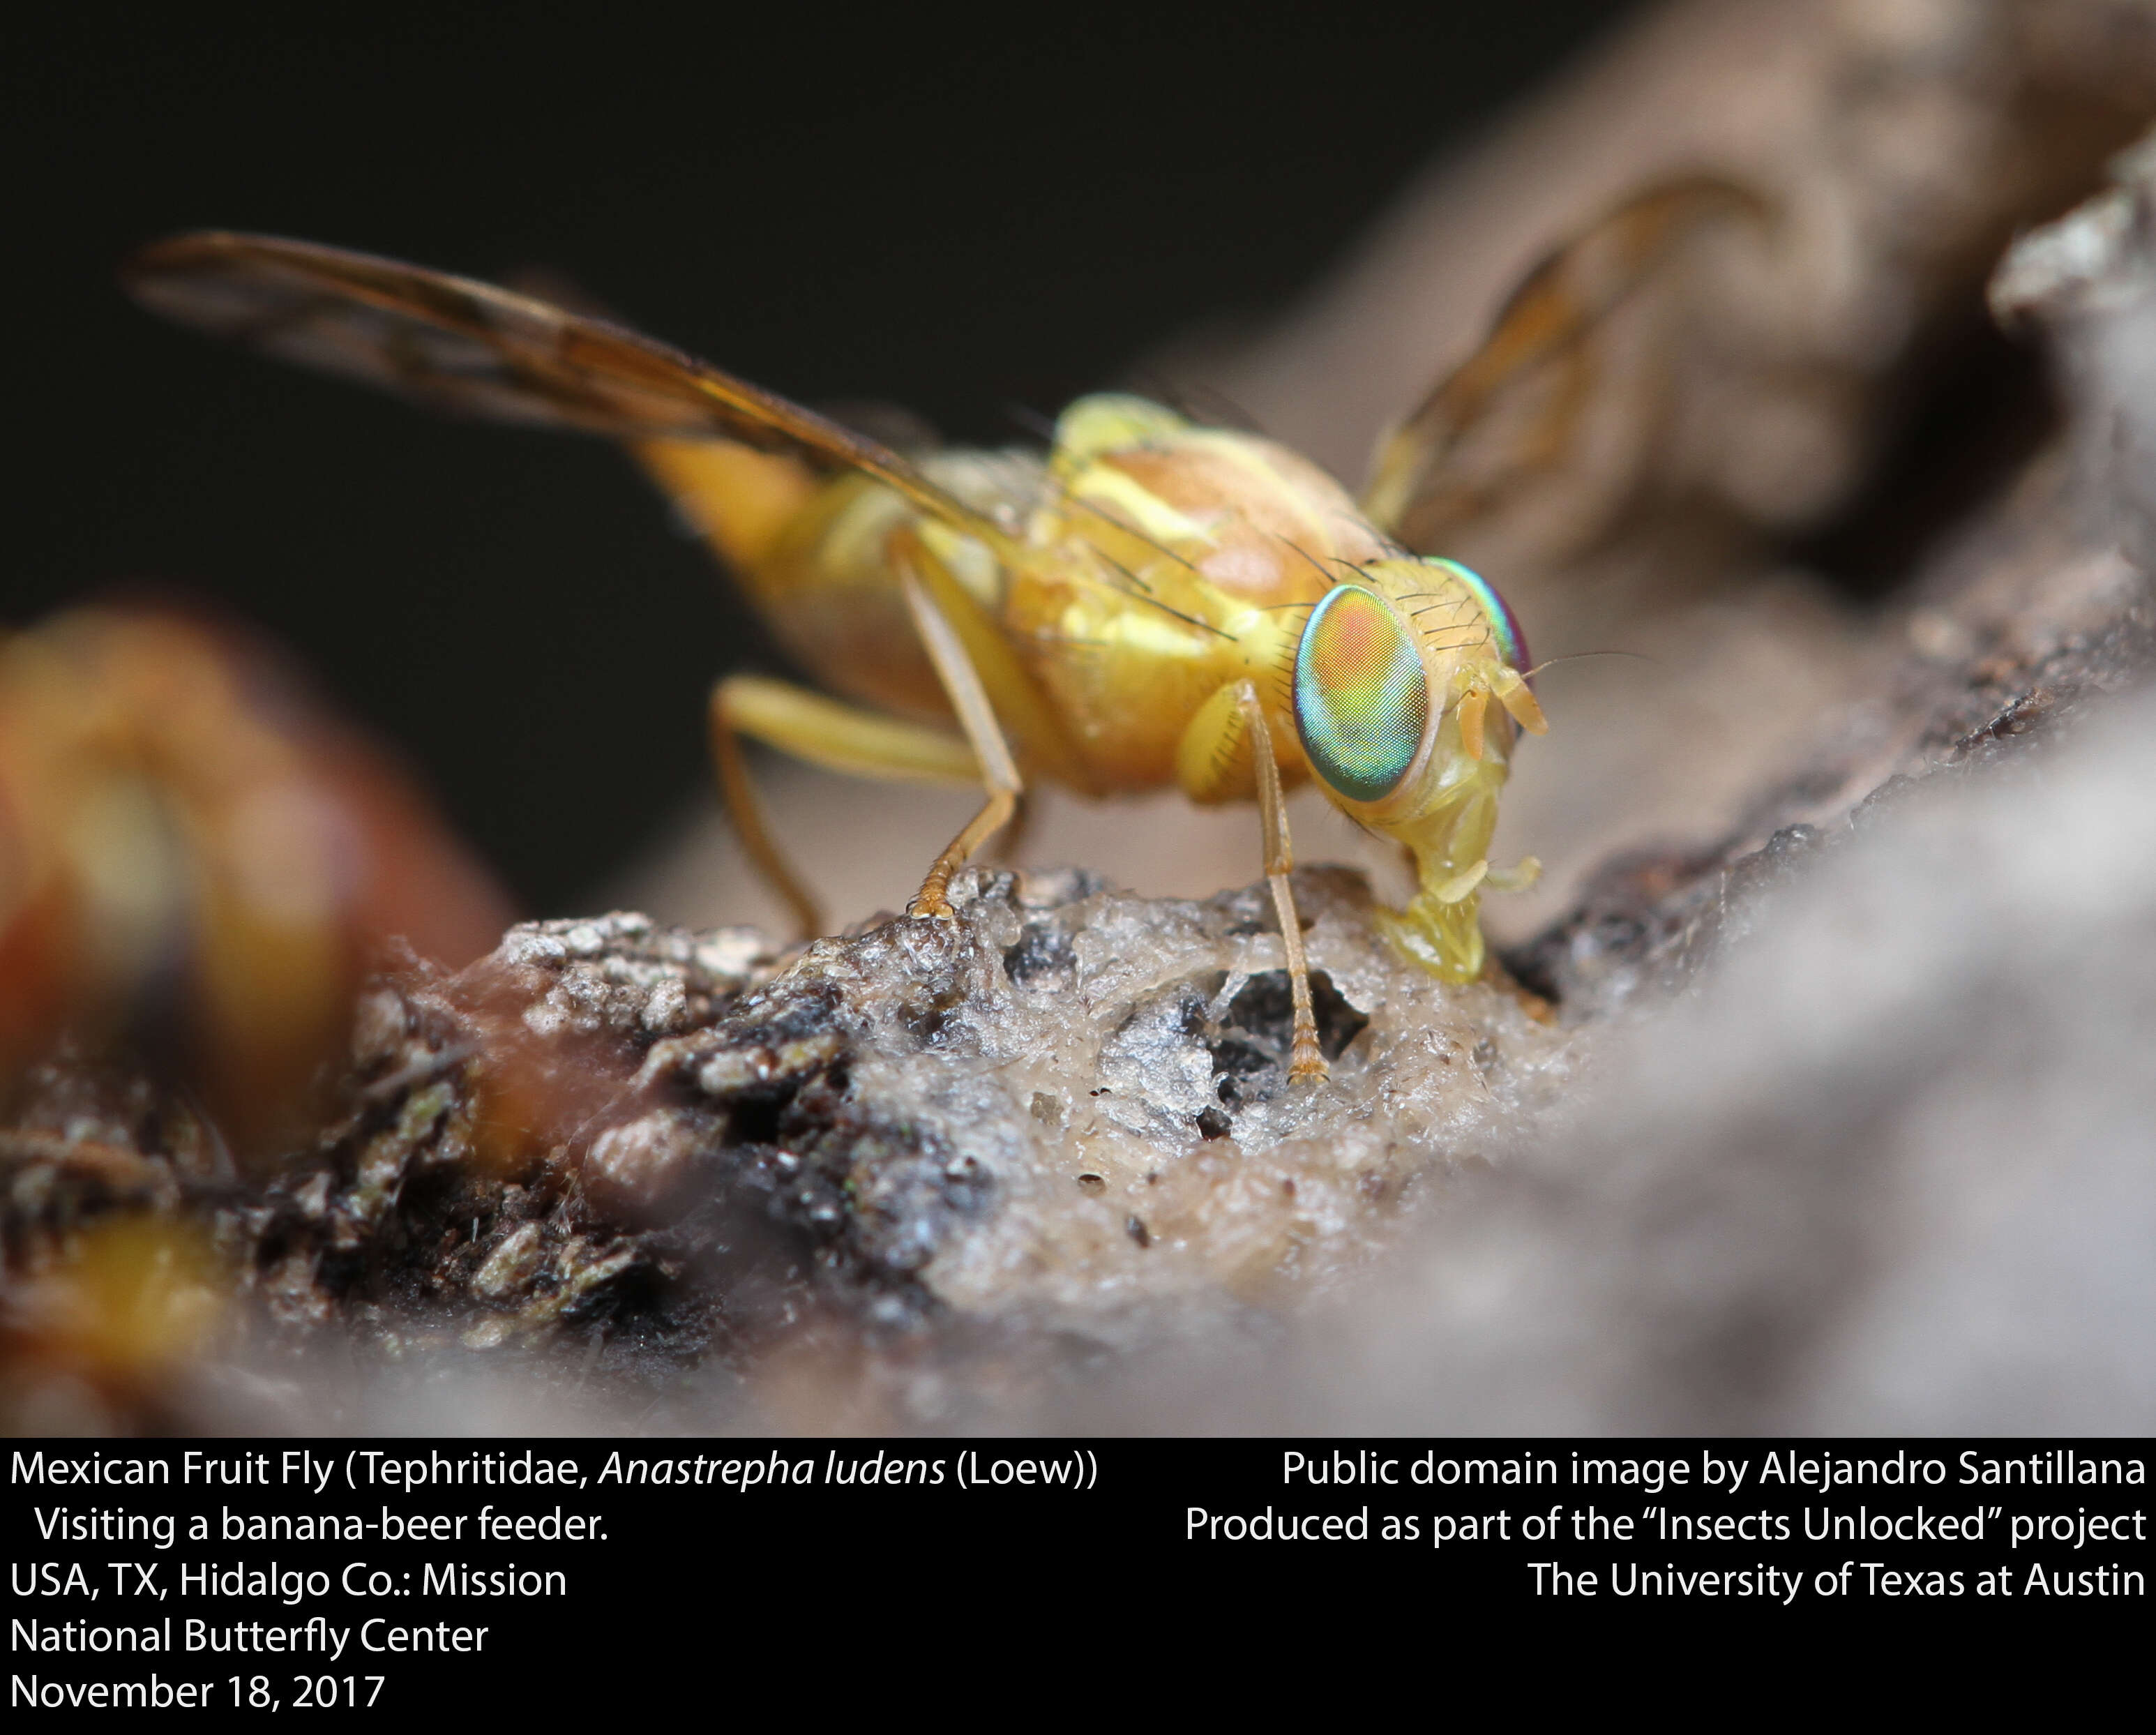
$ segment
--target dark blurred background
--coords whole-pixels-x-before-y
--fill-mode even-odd
[[[264,624],[308,660],[336,701],[400,748],[532,911],[568,911],[665,822],[705,772],[701,706],[716,672],[776,655],[629,466],[594,441],[436,421],[382,398],[222,349],[138,313],[113,287],[115,262],[141,241],[197,225],[277,231],[490,277],[536,264],[565,271],[634,322],[789,396],[906,404],[957,439],[1005,441],[1082,390],[1123,379],[1135,355],[1204,321],[1260,318],[1317,275],[1433,152],[1470,140],[1508,104],[1635,9],[1619,0],[1442,0],[1419,8],[1261,17],[1246,9],[1182,8],[1143,20],[1040,6],[1008,11],[993,37],[896,6],[875,22],[782,7],[667,13],[525,8],[472,18],[372,7],[290,13],[273,31],[203,10],[79,7],[8,28],[0,110],[18,256],[8,286],[14,546],[0,585],[0,621],[19,626],[64,603],[146,583]]]

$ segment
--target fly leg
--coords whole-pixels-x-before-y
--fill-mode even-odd
[[[917,916],[949,916],[948,886],[954,874],[988,839],[1023,814],[1025,788],[1011,743],[1014,741],[1034,776],[1091,793],[1091,776],[1064,724],[1019,659],[992,613],[958,582],[932,547],[938,527],[927,523],[893,541],[888,552],[915,626],[974,757],[976,777],[986,791],[983,806],[932,864],[908,911]]]
[[[1192,799],[1204,804],[1258,798],[1263,834],[1265,869],[1280,922],[1294,1008],[1291,1082],[1325,1079],[1328,1070],[1319,1044],[1308,980],[1307,961],[1290,879],[1294,863],[1284,794],[1270,728],[1255,681],[1247,678],[1219,687],[1194,715],[1177,747],[1177,783]]]
[[[954,913],[947,896],[951,878],[979,846],[1014,817],[1024,783],[979,675],[957,632],[937,604],[914,566],[901,564],[901,577],[908,607],[973,752],[987,797],[982,808],[937,858],[907,910],[910,916],[947,918]]]
[[[744,674],[721,680],[713,689],[709,712],[712,751],[724,803],[752,860],[766,882],[787,903],[805,938],[824,932],[823,915],[813,895],[774,841],[739,750],[739,737],[745,735],[825,768],[880,780],[970,783],[981,776],[975,757],[963,740],[937,729],[869,712],[781,681]]]
[[[749,855],[766,881],[783,898],[808,935],[822,932],[821,914],[811,893],[773,841],[739,752],[738,737],[746,735],[828,769],[879,780],[964,783],[985,785],[988,797],[980,811],[938,858],[908,908],[915,915],[949,916],[948,884],[959,866],[1022,808],[1023,783],[1000,717],[1040,773],[1085,791],[1091,787],[1086,767],[1057,717],[987,611],[965,591],[916,531],[893,540],[890,565],[963,734],[883,716],[784,683],[751,675],[730,677],[714,688],[711,710],[712,747],[722,794]]]
[[[1291,1081],[1324,1080],[1328,1070],[1318,1041],[1301,925],[1291,889],[1292,849],[1283,791],[1270,731],[1255,683],[1246,679],[1236,685],[1237,706],[1250,733],[1263,831],[1265,868],[1279,917],[1294,1009]]]
[[[1193,717],[1178,747],[1177,778],[1185,793],[1201,803],[1258,797],[1262,829],[1265,869],[1279,918],[1294,1009],[1291,1082],[1324,1079],[1328,1070],[1317,1038],[1302,936],[1291,885],[1293,855],[1282,787],[1269,726],[1255,681],[1246,678],[1219,689]]]
[[[1021,790],[1016,799],[1014,814],[996,841],[993,859],[1005,865],[1014,865],[1030,834],[1038,813],[1039,802],[1029,791]]]

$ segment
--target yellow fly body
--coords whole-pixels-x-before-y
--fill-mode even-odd
[[[1490,584],[1462,566],[1410,550],[1408,526],[1450,509],[1450,453],[1515,382],[1552,365],[1578,372],[1602,315],[1692,221],[1744,202],[1712,181],[1653,187],[1611,212],[1524,278],[1483,345],[1389,436],[1362,503],[1296,453],[1254,434],[1200,427],[1145,399],[1104,394],[1069,407],[1047,454],[950,450],[908,455],[617,324],[474,280],[313,244],[212,231],[146,249],[126,269],[130,290],[157,312],[302,363],[347,374],[434,408],[598,433],[624,442],[696,523],[823,692],[751,675],[721,680],[711,696],[712,743],[723,794],[752,856],[812,932],[821,926],[813,898],[769,836],[738,747],[742,737],[861,776],[977,782],[984,804],[928,870],[910,913],[947,916],[951,875],[1012,816],[1029,783],[1055,783],[1091,797],[1174,785],[1196,803],[1255,800],[1296,1009],[1294,1077],[1324,1075],[1289,877],[1293,863],[1282,791],[1311,777],[1349,818],[1412,852],[1419,889],[1386,925],[1402,953],[1448,980],[1471,981],[1485,970],[1479,892],[1531,880],[1537,865],[1493,870],[1487,855],[1517,730],[1543,731],[1518,628]],[[1547,451],[1564,430],[1529,420],[1523,451]]]
[[[993,643],[973,660],[1024,778],[1054,781],[1092,796],[1174,785],[1199,803],[1256,800],[1266,808],[1268,871],[1283,877],[1292,862],[1273,795],[1312,777],[1342,811],[1414,852],[1419,891],[1388,924],[1404,952],[1450,980],[1473,980],[1485,963],[1476,907],[1516,725],[1540,731],[1543,718],[1517,665],[1518,634],[1493,591],[1463,567],[1413,557],[1365,519],[1340,485],[1285,447],[1244,433],[1196,427],[1156,403],[1098,395],[1069,408],[1045,463],[1014,454],[939,454],[921,467],[998,527],[986,540],[852,476],[801,493],[761,544],[746,544],[733,526],[758,519],[771,492],[798,490],[801,479],[696,443],[646,443],[642,459],[736,566],[793,651],[827,689],[884,711],[932,721],[953,713],[931,657],[909,628],[901,569],[921,574],[952,623]],[[738,676],[719,690],[726,724],[835,768],[867,770],[837,716],[813,719],[773,681]],[[1337,716],[1400,721],[1392,731],[1393,760],[1375,777],[1345,770],[1334,750]],[[1387,665],[1373,688],[1354,654],[1359,644],[1381,651]],[[1535,871],[1531,862],[1497,882],[1518,885]],[[846,626],[829,629],[841,593]]]

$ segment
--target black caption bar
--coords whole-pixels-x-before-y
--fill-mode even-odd
[[[884,1595],[951,1569],[1025,1604],[1031,1620],[1105,1573],[1152,1606],[1187,1591],[1312,1600],[1386,1582],[1411,1587],[1421,1614],[1445,1604],[1595,1620],[1624,1611],[1746,1610],[1757,1620],[1881,1619],[1945,1603],[2020,1620],[2148,1600],[2148,1452],[2141,1442],[1705,1443],[1202,1441],[454,1443],[311,1440],[297,1445],[45,1443],[9,1447],[10,1710],[412,1711],[481,1694],[494,1710],[557,1710],[583,1693],[603,1702],[613,1674],[563,1671],[565,1646],[593,1661],[634,1654],[656,1684],[706,1663],[717,1631],[732,1644],[797,1624],[832,1599]],[[993,1596],[967,1618],[997,1619]]]

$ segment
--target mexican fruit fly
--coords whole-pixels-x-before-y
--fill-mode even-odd
[[[1443,451],[1460,393],[1441,388],[1392,440],[1363,504],[1293,451],[1250,434],[1201,426],[1137,397],[1092,395],[1063,413],[1050,452],[896,449],[613,322],[485,284],[357,253],[274,238],[210,231],[172,238],[136,255],[124,273],[131,292],[154,311],[293,361],[353,377],[440,410],[598,433],[624,442],[741,581],[781,639],[829,694],[749,674],[720,680],[711,698],[711,738],[722,794],[752,859],[812,934],[822,927],[815,902],[772,839],[738,751],[744,735],[822,766],[875,778],[977,782],[984,803],[928,869],[908,914],[947,917],[952,875],[1011,818],[1029,782],[1050,781],[1093,798],[1172,783],[1203,804],[1255,799],[1295,1007],[1293,1078],[1324,1075],[1293,897],[1284,790],[1311,778],[1348,817],[1412,853],[1419,889],[1386,924],[1404,955],[1447,980],[1470,982],[1485,968],[1479,891],[1530,883],[1537,864],[1494,870],[1487,854],[1517,731],[1543,731],[1520,629],[1491,585],[1459,563],[1412,552],[1400,531],[1444,480]],[[1691,200],[1681,186],[1630,201],[1537,269],[1460,372],[1478,405],[1509,377],[1581,348],[1609,295],[1568,293],[1568,260],[1619,261],[1618,279],[1643,272]]]

